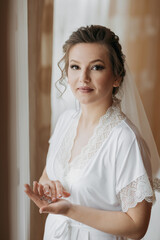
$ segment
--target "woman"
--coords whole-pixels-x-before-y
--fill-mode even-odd
[[[125,79],[125,74],[124,57],[118,37],[111,31],[105,27],[94,25],[82,27],[72,34],[63,46],[64,56],[60,63],[64,61],[65,65],[62,71],[62,77],[59,81],[63,85],[63,79],[67,76],[69,84],[73,93],[80,104],[80,111],[70,110],[64,112],[60,117],[57,123],[54,133],[50,139],[50,145],[47,158],[47,163],[39,182],[34,182],[33,190],[26,184],[26,193],[35,203],[40,209],[40,213],[50,213],[46,221],[44,240],[59,239],[78,240],[82,239],[101,240],[105,239],[109,240],[114,239],[141,239],[145,234],[147,230],[150,218],[152,204],[154,200],[154,193],[151,181],[152,177],[150,163],[150,154],[148,149],[138,130],[122,111],[120,100],[116,97]]]

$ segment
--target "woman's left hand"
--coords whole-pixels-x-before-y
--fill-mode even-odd
[[[68,200],[62,199],[57,199],[56,202],[52,202],[52,200],[51,198],[44,195],[40,195],[37,189],[39,187],[35,185],[33,191],[30,186],[27,184],[25,184],[25,192],[28,196],[39,208],[39,212],[42,213],[51,213],[56,214],[67,215],[67,214],[70,209],[72,205]]]

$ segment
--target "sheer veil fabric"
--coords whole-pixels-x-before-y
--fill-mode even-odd
[[[155,190],[160,192],[160,159],[156,145],[152,132],[148,119],[145,112],[144,107],[135,83],[132,76],[128,66],[125,63],[126,74],[124,80],[119,88],[119,90],[115,97],[119,99],[120,100],[121,108],[122,112],[126,114],[126,115],[129,119],[138,129],[142,137],[148,146],[151,157],[152,178],[154,191]]]

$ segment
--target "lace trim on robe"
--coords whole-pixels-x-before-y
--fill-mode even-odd
[[[104,115],[100,118],[99,123],[95,129],[93,134],[88,143],[81,151],[81,152],[78,156],[73,159],[71,163],[68,163],[71,157],[71,152],[76,134],[78,122],[80,116],[79,115],[77,120],[76,118],[73,123],[69,129],[62,143],[58,156],[57,156],[62,165],[63,170],[64,170],[62,178],[63,178],[63,183],[64,185],[66,181],[69,184],[74,181],[78,178],[81,172],[80,170],[85,167],[85,166],[90,159],[91,159],[101,146],[106,138],[108,137],[114,127],[118,125],[121,121],[125,119],[125,115],[122,112],[120,108],[118,99],[113,101],[113,103],[111,107],[109,107],[105,115]],[[73,173],[73,169],[77,172],[76,176],[70,173]]]
[[[132,208],[136,206],[137,204],[138,203],[143,201],[144,200],[148,201],[146,202],[154,203],[155,199],[155,195],[153,190],[154,188],[154,190],[158,188],[158,183],[159,185],[159,190],[160,188],[160,179],[157,179],[159,180],[159,184],[157,180],[157,185],[156,187],[154,183],[154,181],[150,181],[147,174],[146,174],[139,177],[134,181],[129,184],[125,187],[119,192],[118,197],[121,202],[122,210],[123,212],[127,212],[129,208]],[[152,187],[153,185],[153,189]]]
[[[112,106],[107,110],[106,114],[101,117],[99,121],[99,123],[95,129],[93,134],[91,138],[89,140],[88,144],[84,147],[83,148],[81,152],[78,156],[74,158],[70,164],[71,167],[78,168],[82,169],[84,166],[88,161],[97,151],[100,147],[104,141],[109,135],[114,127],[118,125],[121,121],[125,119],[125,115],[123,114],[118,106],[118,102],[114,102]]]

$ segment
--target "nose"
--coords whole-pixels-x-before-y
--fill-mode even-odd
[[[80,82],[85,83],[87,83],[91,81],[89,71],[87,69],[83,69],[85,70],[82,70],[80,75],[79,78]]]

